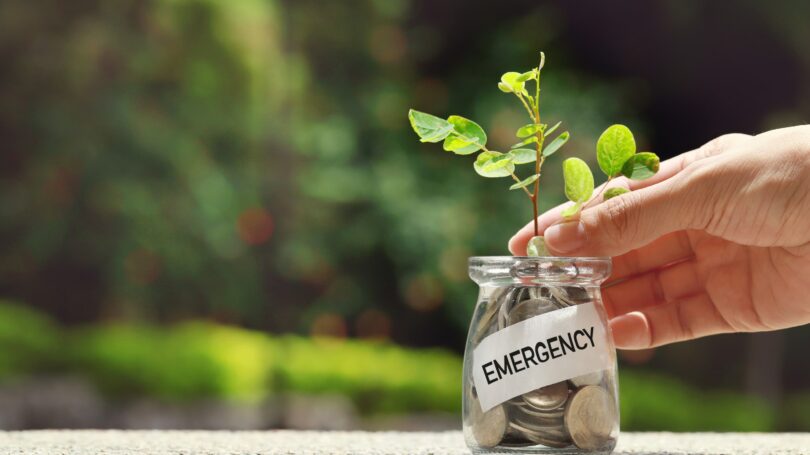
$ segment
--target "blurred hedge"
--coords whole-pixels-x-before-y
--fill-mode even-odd
[[[121,324],[102,325],[74,330],[63,330],[35,311],[3,302],[0,306],[0,381],[48,371],[81,374],[112,397],[148,396],[164,400],[178,401],[213,398],[239,402],[260,400],[284,393],[337,394],[349,397],[361,412],[368,414],[425,411],[459,412],[461,391],[461,358],[455,354],[439,349],[408,349],[383,342],[290,336],[272,336],[264,333],[205,322],[188,322],[168,327]],[[622,426],[626,430],[717,431],[764,431],[779,428],[808,430],[808,394],[788,397],[779,411],[760,401],[740,394],[697,390],[669,377],[624,368],[620,375]]]

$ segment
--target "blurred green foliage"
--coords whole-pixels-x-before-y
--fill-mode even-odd
[[[461,346],[476,290],[465,277],[467,256],[506,253],[507,238],[531,216],[521,194],[503,195],[503,182],[481,182],[470,163],[453,162],[453,156],[414,142],[406,116],[408,105],[446,116],[449,104],[461,115],[475,117],[491,132],[491,144],[500,148],[514,143],[514,129],[524,124],[519,107],[494,87],[505,68],[530,68],[553,37],[554,17],[541,6],[493,28],[491,38],[436,68],[437,51],[450,46],[432,26],[409,24],[412,2],[359,1],[348,8],[343,2],[252,0],[224,3],[210,0],[127,0],[108,4],[92,0],[38,4],[13,0],[0,4],[0,48],[5,54],[0,115],[9,178],[0,181],[0,235],[6,248],[0,259],[0,285],[22,300],[50,309],[63,320],[86,321],[109,315],[135,321],[172,321],[202,314],[273,331],[306,333],[325,311],[342,317],[352,335],[352,320],[372,306],[398,321],[397,342]],[[564,117],[572,134],[570,153],[594,150],[595,135],[614,120],[634,125],[619,88],[568,70],[564,50],[550,50],[543,105],[548,123]],[[566,153],[547,162],[541,210],[563,200],[560,162]],[[428,316],[434,332],[432,341],[418,328]]]
[[[439,349],[407,349],[383,342],[289,336],[275,337],[259,332],[205,322],[187,322],[168,327],[116,324],[65,330],[50,322],[47,317],[21,307],[4,303],[0,307],[0,340],[3,357],[0,379],[7,380],[45,371],[80,374],[111,396],[121,398],[143,396],[172,401],[184,401],[213,398],[239,402],[253,402],[288,393],[311,394],[338,394],[349,397],[361,412],[367,414],[430,411],[460,412],[461,382],[461,360],[458,355]],[[810,430],[808,394],[790,396],[777,408],[750,397],[731,392],[701,391],[666,376],[626,368],[620,372],[622,428],[627,430],[716,431],[766,431],[778,428]]]
[[[22,375],[41,372],[53,367],[60,353],[59,331],[54,323],[46,316],[35,310],[0,299],[0,378],[13,377],[17,375]]]

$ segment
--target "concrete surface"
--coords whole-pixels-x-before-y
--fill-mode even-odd
[[[114,455],[125,454],[246,455],[347,454],[371,455],[386,454],[450,454],[469,455],[460,432],[316,432],[282,431],[247,432],[185,431],[99,431],[91,430],[69,431],[48,430],[42,431],[0,432],[0,454],[97,454]],[[810,433],[789,433],[773,434],[751,433],[623,433],[616,454],[810,454]]]

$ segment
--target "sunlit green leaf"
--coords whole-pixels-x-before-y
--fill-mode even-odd
[[[507,93],[511,93],[512,91],[511,87],[508,85],[502,82],[498,82],[498,87],[502,92]]]
[[[622,194],[628,193],[629,191],[628,189],[621,187],[613,187],[615,188],[610,188],[605,191],[603,198],[605,201]]]
[[[505,157],[505,155],[496,151],[484,151],[479,153],[473,167],[477,173],[483,177],[492,178],[506,177],[511,175],[514,171],[515,167],[510,157]]]
[[[526,82],[520,80],[522,74],[517,72],[508,72],[503,74],[501,78],[501,82],[507,86],[512,92],[519,93],[525,95],[529,95],[526,91],[524,86]]]
[[[476,123],[463,117],[455,115],[451,115],[447,120],[453,126],[453,131],[445,140],[443,145],[444,150],[451,151],[459,155],[466,155],[474,153],[486,145],[487,137],[483,129]]]
[[[620,174],[624,163],[636,152],[636,144],[632,132],[624,125],[617,124],[611,126],[604,131],[599,138],[597,144],[597,159],[600,169],[609,177],[614,177]]]
[[[524,164],[531,163],[535,162],[537,157],[536,150],[532,149],[524,148],[517,149],[512,149],[509,153],[512,157],[514,164]]]
[[[559,135],[550,143],[545,147],[542,153],[544,157],[549,156],[554,153],[562,147],[568,140],[570,136],[568,130]]]
[[[448,121],[426,113],[410,109],[408,116],[412,127],[419,137],[421,142],[429,142],[433,143],[438,142],[446,138],[453,130],[453,125]]]
[[[527,256],[551,256],[546,246],[543,236],[534,236],[528,241],[527,246]]]
[[[518,189],[523,188],[535,182],[540,176],[539,174],[535,174],[525,179],[510,186],[509,190],[514,190]]]
[[[569,200],[576,203],[581,203],[587,201],[592,195],[594,188],[594,179],[591,171],[586,162],[578,158],[568,158],[563,163],[563,175],[565,183],[565,193]]]
[[[515,79],[519,82],[523,82],[525,83],[527,81],[536,79],[537,75],[537,71],[538,70],[534,69],[523,73]]]
[[[510,148],[514,149],[517,148],[522,147],[529,144],[535,143],[539,140],[536,136],[532,136],[519,143],[515,144]]]
[[[583,202],[578,202],[571,205],[566,208],[561,212],[561,216],[566,217],[570,217],[577,214],[580,210],[582,206]]]
[[[557,123],[550,128],[546,129],[545,128],[544,136],[547,137],[551,134],[561,125],[561,121],[558,121]]]
[[[622,167],[622,174],[627,177],[632,179],[639,180],[645,179],[651,177],[658,172],[660,164],[660,160],[658,156],[651,152],[640,152],[632,156],[626,161]]]
[[[520,138],[525,138],[535,134],[539,131],[545,126],[541,124],[528,124],[521,127],[517,130],[516,136]]]

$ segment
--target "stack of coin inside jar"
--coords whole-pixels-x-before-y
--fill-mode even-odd
[[[552,448],[564,448],[573,445],[582,450],[597,450],[614,445],[618,426],[618,415],[615,402],[615,379],[613,370],[603,370],[573,378],[522,394],[485,412],[481,410],[473,383],[468,385],[468,392],[471,396],[468,420],[475,441],[481,448],[510,447],[526,447],[540,444]],[[481,303],[484,313],[476,326],[473,341],[476,345],[487,336],[508,326],[535,316],[569,306],[590,302],[591,298],[585,287],[571,286],[514,287],[496,288],[487,301]]]

